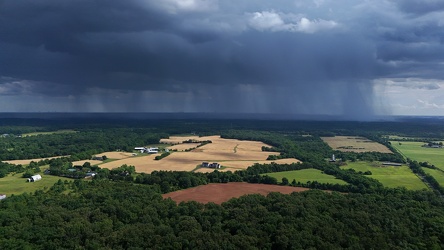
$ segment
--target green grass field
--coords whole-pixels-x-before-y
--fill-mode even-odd
[[[399,151],[405,156],[413,160],[420,162],[428,162],[443,170],[444,170],[444,148],[433,148],[421,147],[425,142],[399,142],[395,141],[391,141],[391,145]]]
[[[42,180],[35,182],[27,182],[27,178],[22,178],[22,173],[13,175],[9,175],[3,178],[0,178],[0,194],[6,194],[8,197],[12,194],[21,194],[25,192],[33,192],[39,189],[50,188],[60,179],[63,181],[65,180],[72,181],[73,179],[49,175],[45,175],[41,172]]]
[[[291,183],[294,178],[297,182],[306,183],[309,181],[316,181],[320,183],[343,184],[347,184],[345,181],[338,179],[331,175],[329,175],[322,173],[322,171],[315,169],[304,169],[302,170],[288,171],[271,173],[263,174],[276,178],[280,183],[283,177],[286,177]]]
[[[426,168],[421,168],[428,174],[429,174],[435,178],[438,183],[442,186],[444,185],[444,172],[443,172],[439,170]]]
[[[78,131],[72,130],[56,130],[58,131],[42,132],[35,132],[22,134],[22,137],[32,136],[43,135],[55,134],[70,133],[75,133]]]
[[[399,187],[404,187],[411,190],[416,190],[427,189],[427,186],[405,165],[400,167],[390,166],[382,166],[376,162],[372,163],[368,162],[347,162],[347,165],[340,168],[345,169],[349,169],[351,168],[357,171],[363,171],[361,172],[371,171],[373,175],[368,175],[367,177],[376,179],[381,182],[384,186],[392,188]]]

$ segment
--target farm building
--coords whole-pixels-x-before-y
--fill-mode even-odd
[[[145,147],[136,147],[133,149],[140,151],[140,153],[150,153],[148,154],[155,153],[153,154],[158,153],[159,149],[160,148],[154,147],[147,148]]]
[[[88,172],[87,174],[86,172],[86,177],[85,178],[93,177],[98,173],[92,172]]]
[[[37,174],[38,175],[30,176],[32,177],[28,178],[28,182],[34,182],[38,181],[42,179],[41,175]]]
[[[6,198],[6,194],[0,194],[0,200],[2,200]]]
[[[218,163],[213,163],[209,165],[209,169],[210,168],[220,169],[221,167],[222,166]]]
[[[218,163],[212,163],[206,162],[202,162],[201,166],[204,167],[219,169],[221,168],[221,165]]]

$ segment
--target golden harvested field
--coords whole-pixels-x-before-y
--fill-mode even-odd
[[[66,156],[57,156],[53,157],[41,158],[32,159],[18,160],[2,161],[12,164],[16,164],[16,165],[20,164],[22,165],[26,165],[30,164],[31,161],[38,162],[42,160],[49,159],[59,158],[64,157],[68,157]]]
[[[221,161],[217,162],[219,163],[226,168],[220,169],[217,170],[223,172],[229,171],[244,170],[253,165],[256,163],[261,164],[269,164],[274,162],[280,164],[288,164],[300,162],[302,162],[294,158],[289,158],[285,159],[272,160],[264,161]],[[210,172],[212,172],[216,169],[208,168],[200,168],[193,171],[196,172],[201,172],[205,173]]]
[[[102,161],[98,160],[81,160],[83,161],[78,161],[72,162],[75,167],[77,165],[82,166],[85,162],[89,162],[92,165],[98,165],[102,163]]]
[[[110,152],[106,152],[96,155],[98,157],[102,157],[104,154],[107,158],[112,159],[122,159],[127,158],[133,156],[133,154],[128,152],[121,152],[114,151]]]
[[[181,144],[183,141],[191,139],[194,140],[202,141],[203,140],[202,138],[204,137],[194,136],[172,136],[168,139],[162,139],[161,138],[160,143],[171,144]]]
[[[186,143],[182,144],[179,144],[167,147],[170,150],[185,151],[185,150],[197,147],[197,146],[201,144],[199,143]]]
[[[333,137],[321,137],[321,139],[329,145],[332,149],[347,152],[375,152],[388,153],[392,153],[387,147],[379,143],[375,142],[363,137],[353,136],[337,136]]]
[[[262,146],[270,147],[262,142],[250,141],[244,141],[232,139],[223,139],[218,136],[196,137],[198,136],[182,136],[180,137],[171,137],[167,140],[164,139],[160,142],[176,144],[189,139],[200,141],[210,140],[213,142],[188,152],[173,152],[168,156],[158,161],[154,160],[155,156],[159,154],[137,157],[129,157],[99,165],[100,167],[112,169],[120,166],[124,164],[135,166],[137,172],[142,172],[149,173],[156,170],[175,171],[192,171],[204,161],[211,162],[217,162],[227,167],[221,171],[232,171],[240,169],[245,169],[255,163],[269,163],[273,162],[284,163],[289,163],[298,162],[298,159],[284,159],[272,161],[266,161],[269,155],[279,154],[275,152],[262,152]],[[212,171],[215,169],[200,169],[198,171]],[[107,153],[103,153],[109,158],[115,158]],[[183,146],[190,144],[178,144],[173,147]],[[194,144],[192,147],[198,146]]]
[[[265,164],[270,164],[273,162],[280,164],[288,164],[300,162],[300,161],[294,158],[286,158],[288,159],[283,159],[264,161],[235,161],[221,162],[221,165],[232,168],[239,169],[245,169],[249,167],[250,166],[254,165],[254,163]]]

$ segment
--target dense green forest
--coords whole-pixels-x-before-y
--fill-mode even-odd
[[[346,248],[351,249],[438,249],[443,247],[444,235],[444,202],[432,193],[423,191],[409,192],[405,190],[393,190],[385,195],[377,194],[345,194],[311,191],[286,195],[272,193],[266,197],[259,195],[249,195],[218,205],[211,203],[205,205],[194,202],[181,203],[177,205],[171,200],[163,200],[157,190],[149,185],[136,185],[125,182],[116,182],[98,180],[91,182],[77,181],[69,183],[59,182],[50,191],[14,196],[0,202],[0,248],[5,249],[147,249],[155,248],[170,249],[326,249]]]
[[[220,120],[108,120],[104,121],[87,119],[62,120],[24,119],[1,119],[0,125],[0,160],[26,159],[65,155],[69,157],[40,161],[26,166],[0,163],[0,178],[12,173],[27,175],[40,172],[40,166],[49,165],[50,174],[75,178],[70,182],[58,182],[50,189],[10,196],[0,202],[0,249],[198,249],[377,249],[444,249],[444,201],[441,194],[444,190],[434,178],[424,172],[422,168],[434,168],[430,164],[406,159],[391,147],[386,135],[393,135],[444,139],[444,125],[438,121],[428,122],[423,120],[388,122],[346,122]],[[81,166],[73,166],[72,161],[91,158],[94,154],[112,150],[130,151],[136,146],[155,144],[173,134],[220,135],[224,138],[261,141],[271,146],[261,150],[281,152],[279,156],[272,156],[271,160],[282,158],[297,158],[304,162],[296,164],[256,164],[243,171],[202,173],[155,171],[150,174],[136,173],[134,166],[125,165],[114,169],[105,169],[85,163]],[[331,193],[315,190],[287,195],[272,193],[267,196],[249,195],[226,202],[221,205],[190,202],[177,204],[171,200],[163,200],[160,194],[210,183],[245,182],[275,185],[281,181],[267,175],[267,173],[304,169],[314,168],[345,181],[346,185],[321,184],[316,182],[302,183],[292,180],[283,181],[280,185],[302,186],[317,189],[336,191]],[[348,161],[388,161],[404,163],[430,184],[433,190],[409,191],[403,188],[386,188],[370,175],[340,168],[338,164],[330,163],[325,159],[333,155]],[[368,152],[362,153],[333,151],[320,136],[348,135],[363,136],[387,146],[393,153]],[[75,130],[75,133],[59,133],[20,137],[23,133],[56,131],[63,129]],[[98,174],[91,181],[83,180],[85,172],[93,171]],[[73,168],[78,169],[75,173],[68,171]]]

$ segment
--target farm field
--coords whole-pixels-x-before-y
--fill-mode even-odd
[[[196,201],[202,203],[206,203],[213,202],[217,204],[220,204],[233,198],[237,198],[247,194],[259,194],[266,195],[271,192],[278,192],[288,194],[295,192],[300,192],[310,190],[306,188],[285,186],[258,184],[254,184],[238,182],[232,182],[230,183],[214,183],[206,185],[203,185],[192,188],[177,191],[165,194],[162,194],[163,198],[170,198],[176,202],[179,203],[183,201]]]
[[[54,157],[41,158],[31,159],[20,160],[16,160],[2,161],[4,162],[11,163],[9,164],[14,164],[19,165],[17,164],[25,165],[29,165],[31,161],[38,162],[42,160],[49,159],[51,159],[64,157],[66,156],[56,156]]]
[[[343,166],[340,168],[347,169],[353,169],[357,171],[363,171],[361,172],[371,171],[373,175],[367,175],[367,177],[376,179],[381,182],[384,186],[392,188],[400,187],[404,187],[411,190],[420,190],[429,188],[405,165],[400,167],[390,166],[382,166],[375,162],[374,163],[366,162],[347,162],[347,166]]]
[[[41,172],[42,180],[35,182],[26,182],[27,178],[22,178],[22,174],[20,172],[19,174],[11,175],[11,174],[3,178],[0,178],[0,193],[9,196],[13,194],[21,194],[25,192],[33,192],[39,189],[49,188],[53,186],[59,179],[63,181],[65,180],[72,181],[73,179],[68,178],[49,175],[43,175]]]
[[[201,137],[194,135],[176,135],[174,136],[170,136],[170,138],[166,139],[162,139],[161,138],[160,143],[169,144],[182,144],[183,141],[190,140],[203,141],[202,137]]]
[[[422,147],[424,144],[424,142],[404,142],[391,141],[392,146],[399,151],[405,156],[413,160],[420,162],[428,162],[443,170],[444,170],[444,148],[432,148]]]
[[[332,149],[341,151],[346,152],[375,152],[388,153],[392,153],[387,147],[379,143],[375,142],[363,137],[353,136],[336,136],[334,137],[321,137],[321,139],[329,145]]]
[[[444,186],[444,172],[443,172],[439,170],[427,168],[421,168],[423,169],[425,173],[429,174],[435,178],[438,183],[442,186]]]
[[[113,151],[109,152],[105,152],[100,154],[95,155],[98,157],[106,156],[109,159],[124,159],[133,156],[133,154],[128,152],[124,152]]]
[[[300,161],[294,158],[287,158],[285,159],[272,160],[260,161],[248,161],[250,160],[242,161],[219,161],[220,164],[226,168],[220,169],[218,170],[221,171],[229,171],[244,170],[253,165],[256,163],[261,164],[270,164],[274,162],[274,163],[283,164],[288,164],[300,162]],[[207,168],[199,168],[193,172],[213,172],[214,170],[215,169]]]
[[[103,163],[103,161],[97,160],[83,160],[79,161],[72,162],[73,164],[73,166],[82,166],[84,163],[89,162],[92,166],[94,165],[98,165],[102,163]]]
[[[170,150],[184,151],[189,149],[197,147],[197,146],[201,144],[199,143],[182,143],[184,144],[179,144],[167,147]]]
[[[269,146],[261,142],[253,141],[244,141],[232,139],[223,139],[218,136],[208,136],[204,137],[190,136],[173,136],[168,139],[161,139],[162,143],[176,144],[175,147],[183,145],[182,142],[190,139],[200,141],[209,140],[213,142],[188,152],[173,152],[168,156],[160,160],[154,160],[156,155],[152,155],[133,157],[129,155],[124,155],[120,160],[104,163],[99,165],[99,167],[112,169],[120,166],[124,164],[135,166],[137,172],[141,172],[150,173],[155,170],[176,171],[194,171],[203,161],[212,162],[217,162],[226,167],[220,171],[233,171],[241,169],[245,169],[255,163],[269,163],[273,162],[288,163],[298,162],[298,159],[283,159],[276,161],[267,161],[268,155],[279,154],[276,152],[262,152],[262,146]],[[198,172],[211,172],[215,169],[198,169]],[[104,153],[109,158],[115,157],[108,153]]]
[[[293,178],[297,182],[306,183],[309,181],[316,181],[320,183],[343,184],[347,184],[346,182],[340,179],[335,178],[334,176],[325,174],[321,171],[316,169],[303,169],[301,170],[287,171],[281,172],[269,173],[263,174],[273,177],[277,179],[279,183],[280,183],[283,177],[285,177],[290,181],[288,182],[292,182]]]
[[[75,133],[78,131],[72,130],[56,130],[58,131],[41,132],[35,132],[22,134],[22,137],[32,136],[43,135],[56,134],[71,133]]]

